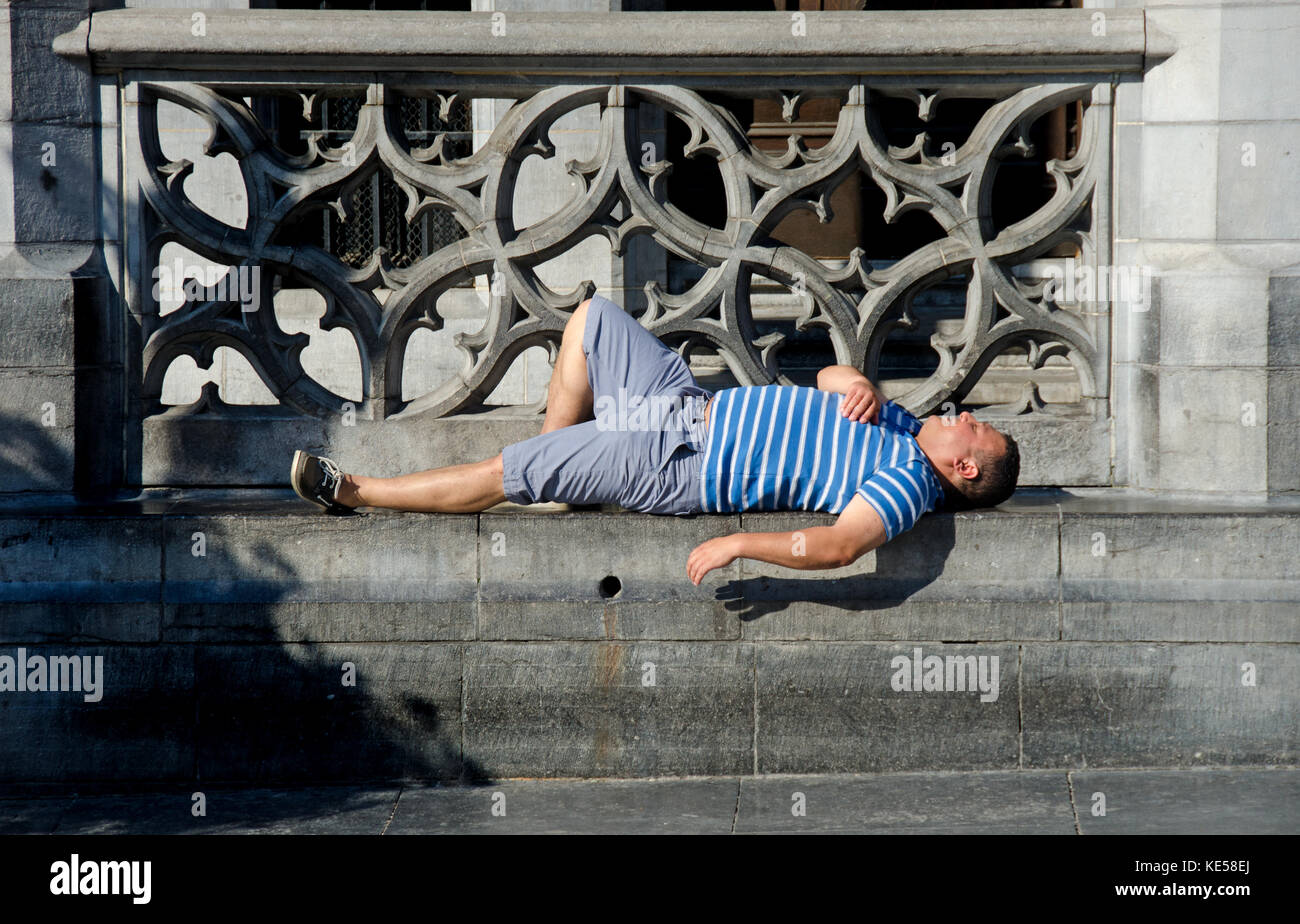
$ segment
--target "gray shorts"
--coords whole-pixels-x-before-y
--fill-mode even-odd
[[[505,496],[512,503],[527,504],[546,501],[576,504],[614,503],[628,510],[659,514],[687,515],[700,512],[700,475],[704,433],[703,406],[712,393],[695,383],[685,362],[612,301],[595,294],[588,309],[582,344],[587,361],[587,376],[595,399],[595,419],[553,431],[507,446],[502,452]]]

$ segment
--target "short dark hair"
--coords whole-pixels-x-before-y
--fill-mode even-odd
[[[949,498],[948,509],[967,509],[996,506],[1011,497],[1017,485],[1020,466],[1019,444],[1008,434],[1002,433],[1005,443],[1005,451],[995,457],[983,451],[977,451],[975,457],[980,474],[973,480],[964,482],[958,487],[959,497]]]

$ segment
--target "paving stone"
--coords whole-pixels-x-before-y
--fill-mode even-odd
[[[22,799],[0,798],[0,835],[31,834],[50,834],[55,830],[61,818],[73,801],[72,797],[45,797],[47,798]]]
[[[738,783],[734,778],[640,781],[504,781],[485,786],[410,788],[403,791],[387,833],[391,834],[566,834],[730,834],[736,809]]]
[[[77,797],[63,813],[54,832],[61,835],[166,834],[288,834],[381,835],[397,801],[400,787],[316,787],[297,789],[250,789],[234,790],[195,783],[192,790],[117,796]],[[195,816],[194,793],[203,793],[203,816]]]
[[[1071,774],[1081,832],[1086,835],[1101,834],[1300,834],[1300,770],[1238,770],[1153,771],[1139,770],[1106,772],[1082,771]],[[1103,793],[1105,815],[1093,815],[1093,808],[1104,805],[1094,794]]]
[[[999,834],[1075,834],[1075,829],[1065,772],[973,772],[969,773],[924,773],[811,777],[742,778],[736,833]]]

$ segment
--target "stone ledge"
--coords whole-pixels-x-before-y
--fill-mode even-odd
[[[806,34],[793,36],[789,13],[647,13],[509,12],[494,35],[492,13],[386,12],[382,17],[346,11],[204,10],[206,33],[193,35],[192,10],[132,9],[97,12],[52,43],[56,54],[89,58],[97,71],[147,67],[178,71],[213,69],[251,71],[290,68],[302,71],[434,71],[521,76],[543,74],[758,74],[781,77],[871,73],[1019,74],[1139,72],[1153,60],[1173,54],[1172,41],[1147,25],[1143,10],[1104,10],[1104,34],[1096,35],[1092,10],[1015,10],[916,12],[806,12]]]
[[[1294,498],[1235,504],[1222,499],[1147,498],[1121,492],[1023,492],[998,509],[926,516],[914,529],[842,570],[801,572],[743,559],[710,574],[698,588],[685,577],[686,557],[699,542],[737,531],[789,531],[834,522],[830,514],[788,512],[658,517],[610,509],[499,507],[476,516],[368,512],[348,517],[328,517],[286,491],[147,491],[135,499],[84,505],[62,496],[11,496],[0,501],[0,641],[36,644],[64,641],[139,642],[696,641],[1181,642],[1300,643],[1300,588],[1288,556],[1300,541],[1300,501]]]

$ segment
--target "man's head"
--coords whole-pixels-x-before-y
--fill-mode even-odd
[[[1019,474],[1019,447],[1013,438],[976,419],[968,411],[954,417],[931,416],[925,420],[917,440],[943,484],[948,508],[995,507],[1014,493]]]

